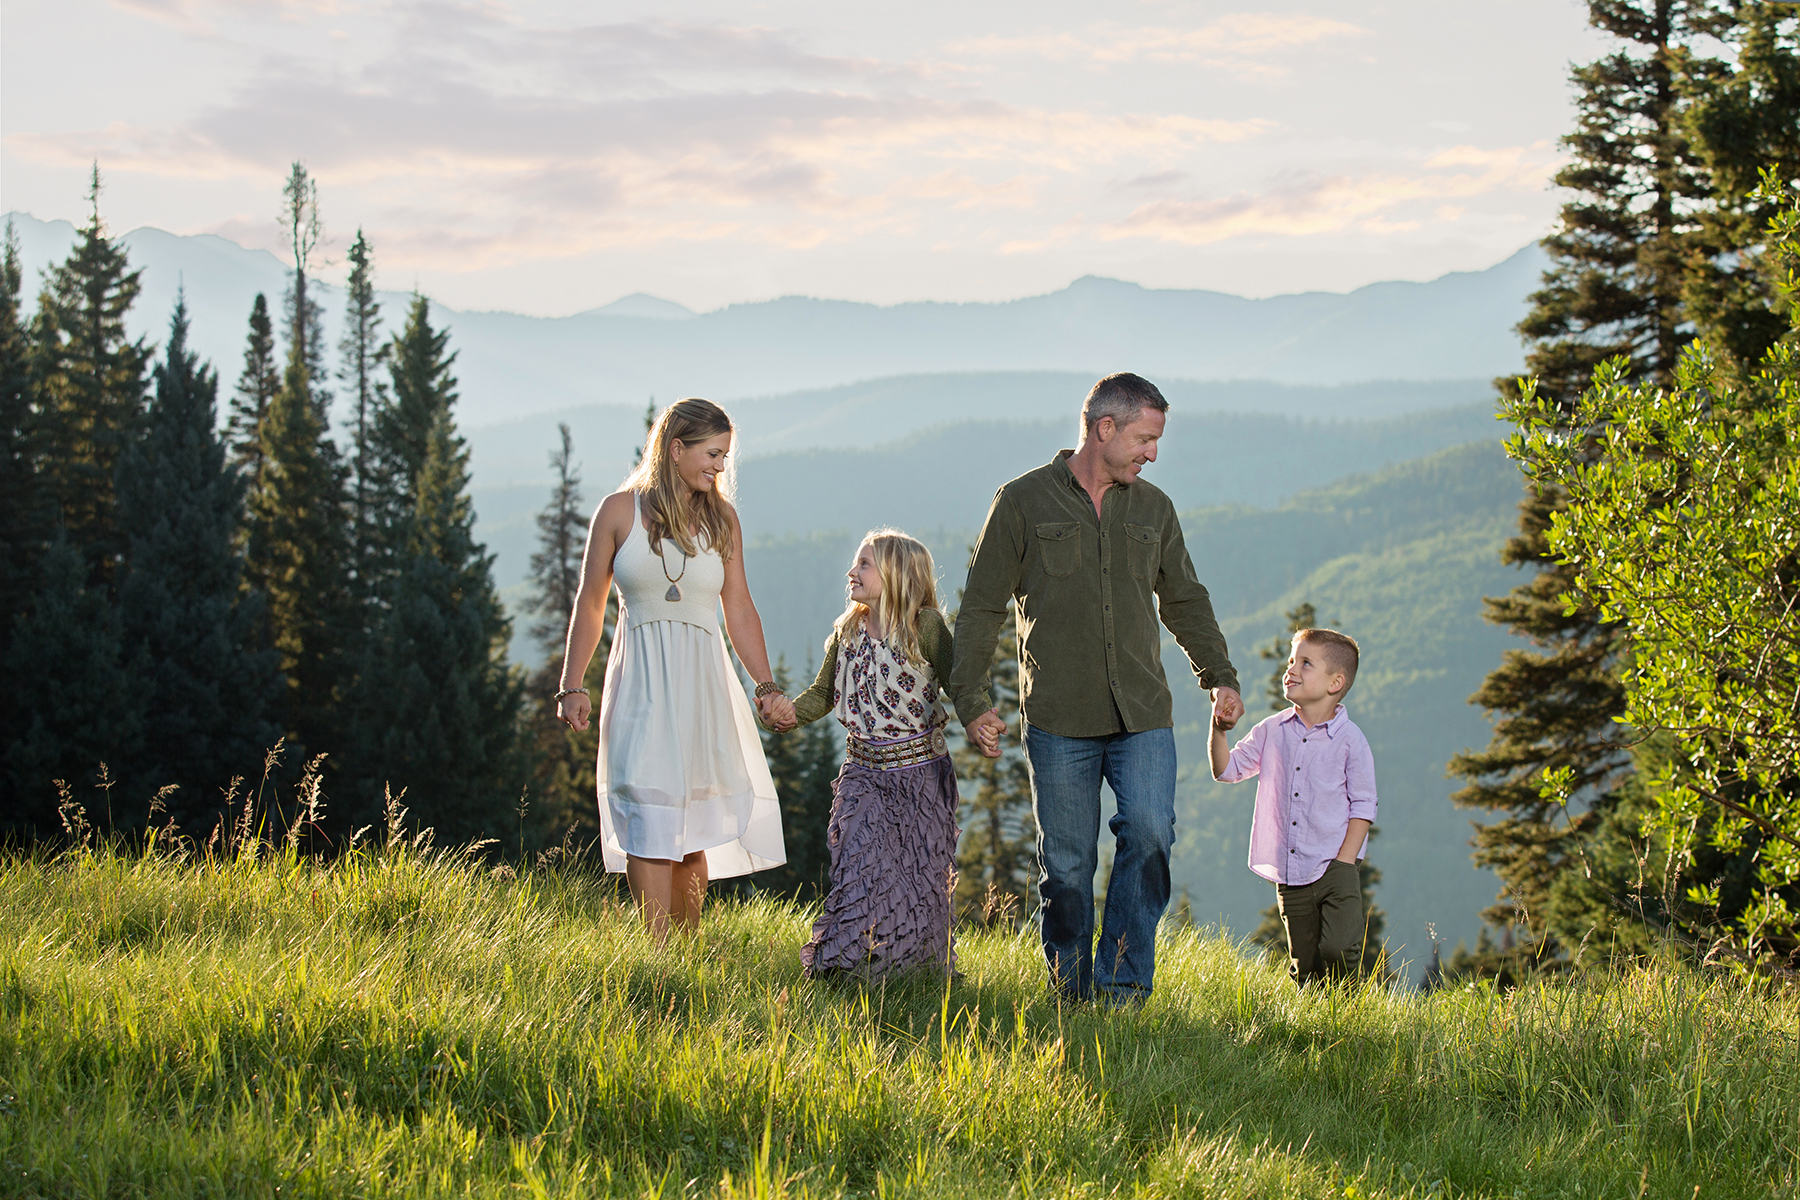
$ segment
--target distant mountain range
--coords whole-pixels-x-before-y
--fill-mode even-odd
[[[888,376],[956,372],[1069,372],[1088,379],[1126,368],[1156,379],[1314,385],[1399,381],[1483,380],[1518,369],[1523,357],[1514,328],[1545,261],[1534,244],[1486,271],[1455,273],[1424,283],[1378,283],[1345,294],[1311,293],[1252,299],[1199,290],[1159,290],[1087,276],[1056,293],[999,303],[909,303],[886,306],[801,297],[737,304],[699,315],[659,298],[635,294],[589,312],[558,318],[439,309],[439,318],[452,329],[462,387],[461,424],[471,428],[584,404],[635,406],[695,394],[731,401],[804,389],[827,389]],[[177,289],[184,289],[193,321],[192,342],[229,383],[238,374],[250,301],[259,290],[276,303],[287,286],[288,270],[275,256],[210,235],[179,236],[143,227],[123,236],[133,264],[144,269],[144,292],[129,322],[134,333],[162,340]],[[64,259],[76,233],[70,224],[13,213],[32,300],[42,268]],[[1264,388],[1232,402],[1221,388],[1218,408],[1261,411],[1279,395]],[[389,324],[404,319],[406,294],[381,293]],[[323,297],[334,343],[342,293],[325,287]]]

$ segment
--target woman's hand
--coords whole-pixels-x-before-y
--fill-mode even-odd
[[[583,731],[588,727],[591,705],[589,694],[577,692],[562,697],[558,704],[557,716],[576,731]]]
[[[777,732],[784,732],[797,727],[797,718],[792,702],[786,695],[776,692],[772,692],[756,698],[756,703],[761,721],[767,727]]]

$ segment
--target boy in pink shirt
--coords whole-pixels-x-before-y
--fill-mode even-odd
[[[1262,720],[1228,752],[1224,728],[1215,716],[1208,751],[1215,780],[1228,783],[1258,777],[1249,858],[1250,870],[1277,884],[1279,909],[1290,948],[1290,976],[1300,985],[1332,975],[1353,973],[1360,961],[1364,927],[1357,861],[1363,857],[1377,807],[1373,756],[1366,738],[1340,703],[1356,676],[1360,652],[1354,639],[1330,629],[1308,629],[1294,634],[1282,690],[1293,707]]]

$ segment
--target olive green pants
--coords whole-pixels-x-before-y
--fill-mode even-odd
[[[1278,907],[1288,941],[1290,958],[1290,976],[1299,985],[1328,977],[1353,974],[1359,964],[1364,933],[1364,916],[1357,865],[1333,859],[1322,877],[1313,883],[1295,886],[1278,885]]]

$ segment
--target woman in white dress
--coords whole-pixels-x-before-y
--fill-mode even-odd
[[[764,722],[780,728],[794,724],[793,706],[772,681],[762,625],[745,580],[742,531],[729,496],[732,425],[724,411],[708,400],[689,398],[665,408],[650,431],[641,463],[618,492],[604,499],[591,522],[557,700],[559,716],[578,731],[588,726],[591,699],[580,685],[603,631],[608,591],[617,583],[620,602],[599,711],[598,794],[605,868],[624,872],[648,930],[660,945],[671,928],[697,928],[707,881],[777,866],[785,861],[778,803],[752,712],[720,637],[718,611],[745,670],[756,683],[756,706]]]

